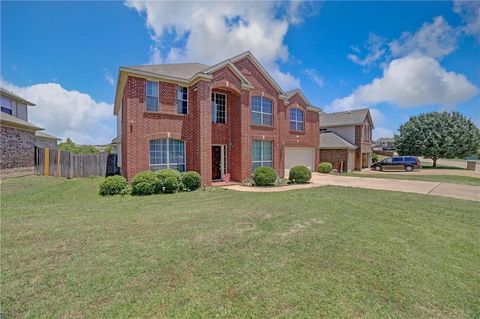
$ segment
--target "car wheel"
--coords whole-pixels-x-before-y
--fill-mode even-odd
[[[409,172],[413,171],[413,167],[411,166],[406,166],[405,169],[408,173]]]
[[[382,169],[382,167],[380,166],[375,166],[375,170],[377,171],[381,171]]]

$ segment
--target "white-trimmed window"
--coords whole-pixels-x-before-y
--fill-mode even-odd
[[[273,125],[273,104],[271,100],[267,98],[260,96],[252,96],[252,124],[259,125]]]
[[[256,140],[252,140],[252,172],[254,172],[256,168],[262,166],[266,166],[273,167],[273,141]]]
[[[188,114],[188,87],[186,87],[178,86],[177,91],[177,112],[180,114]]]
[[[294,108],[290,109],[290,130],[295,131],[304,131],[304,112],[301,110],[297,108]]]
[[[146,110],[152,112],[158,112],[159,106],[159,84],[158,82],[146,81]]]
[[[150,170],[154,171],[164,169],[175,169],[184,172],[185,170],[185,143],[180,140],[166,138],[164,139],[150,140]]]
[[[214,92],[213,91],[211,96],[212,112],[212,122],[215,123],[222,123],[222,124],[226,123],[226,94]]]

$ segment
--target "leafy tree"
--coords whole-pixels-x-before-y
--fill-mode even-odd
[[[110,154],[112,154],[114,152],[114,148],[112,144],[109,144],[105,149],[105,153]]]
[[[70,138],[67,138],[67,140],[58,144],[58,149],[59,149],[63,151],[68,151],[73,153],[74,154],[98,154],[99,150],[93,146],[91,145],[81,145],[79,146],[74,143]]]
[[[436,167],[437,158],[462,158],[468,155],[476,153],[480,146],[480,132],[470,119],[458,112],[431,112],[412,117],[404,124],[400,127],[399,134],[395,138],[395,144],[399,155],[407,155],[422,156],[433,160],[433,167]]]

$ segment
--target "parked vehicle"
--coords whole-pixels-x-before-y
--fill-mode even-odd
[[[388,170],[404,170],[410,172],[416,169],[421,169],[421,163],[416,156],[394,156],[390,158],[385,158],[384,160],[377,162],[371,165],[371,168],[377,171]]]

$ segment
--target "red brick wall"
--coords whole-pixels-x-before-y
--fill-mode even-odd
[[[149,169],[149,140],[168,137],[183,140],[186,145],[186,169],[198,171],[202,176],[202,184],[211,185],[211,144],[227,144],[227,166],[233,180],[241,181],[251,176],[251,151],[252,139],[273,141],[273,156],[274,168],[281,177],[284,173],[284,155],[286,146],[304,146],[319,147],[319,130],[318,113],[306,110],[306,104],[296,96],[292,98],[289,105],[285,105],[274,88],[249,59],[245,58],[235,63],[244,75],[255,87],[251,90],[241,89],[241,82],[237,75],[228,67],[215,71],[211,82],[200,81],[189,88],[189,115],[177,114],[176,97],[177,85],[169,82],[159,82],[160,100],[159,112],[145,112],[145,79],[129,76],[127,80],[123,101],[122,148],[123,174],[130,180],[138,172]],[[268,97],[273,103],[273,123],[272,127],[251,125],[251,97],[256,95]],[[211,95],[212,91],[227,94],[227,124],[211,124]],[[289,109],[292,105],[301,108],[305,111],[305,132],[289,132]],[[318,163],[318,151],[317,155],[315,167]]]
[[[320,162],[328,162],[332,164],[334,169],[337,169],[340,173],[341,165],[341,161],[343,161],[343,171],[344,173],[347,169],[348,163],[348,150],[346,149],[324,149],[320,150]]]

